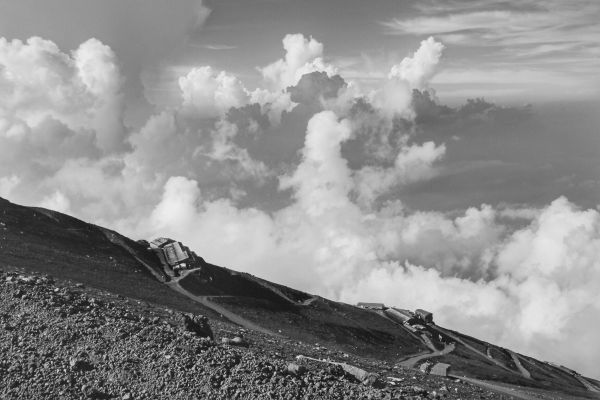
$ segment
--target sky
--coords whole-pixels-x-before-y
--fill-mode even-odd
[[[52,208],[140,239],[167,235],[182,241],[210,262],[240,270],[343,302],[375,301],[406,308],[425,308],[434,312],[437,323],[542,359],[560,363],[597,378],[600,355],[600,131],[600,5],[597,1],[435,0],[420,1],[292,0],[127,0],[55,0],[51,2],[0,0],[0,196],[18,203]]]

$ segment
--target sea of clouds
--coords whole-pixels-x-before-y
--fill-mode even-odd
[[[433,311],[438,323],[543,359],[559,362],[596,376],[600,350],[600,213],[594,209],[583,210],[562,196],[544,207],[499,207],[483,204],[451,213],[411,210],[402,203],[403,187],[432,179],[443,171],[448,150],[444,141],[426,140],[426,118],[492,121],[515,111],[481,101],[454,108],[441,105],[428,84],[439,69],[445,45],[430,37],[416,51],[394,66],[378,88],[365,90],[358,83],[346,80],[324,55],[324,45],[314,38],[292,33],[283,37],[283,57],[259,69],[263,85],[250,91],[236,75],[206,65],[189,68],[174,84],[180,101],[155,110],[140,127],[125,125],[124,78],[113,50],[96,39],[90,39],[69,54],[50,41],[35,36],[25,41],[0,39],[0,195],[13,201],[55,209],[120,231],[135,238],[173,237],[184,242],[207,260],[344,302],[375,301],[407,308],[424,308]]]

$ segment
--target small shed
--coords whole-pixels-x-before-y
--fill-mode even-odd
[[[179,270],[191,268],[197,261],[195,254],[187,247],[182,244],[182,243],[169,238],[160,237],[149,242],[149,248],[154,251],[163,266],[165,272],[171,276],[177,276]]]
[[[451,366],[449,364],[441,363],[437,363],[431,368],[430,373],[431,375],[446,376],[447,376],[449,367]]]
[[[175,242],[173,239],[166,238],[162,237],[154,239],[150,243],[150,247],[155,249],[164,247],[167,244]]]
[[[359,307],[365,309],[379,310],[383,310],[385,309],[385,305],[382,303],[372,303],[360,302],[356,305]]]
[[[184,250],[179,242],[173,242],[163,247],[163,251],[166,259],[170,266],[174,266],[186,261],[190,258],[188,252]]]
[[[432,323],[433,321],[433,315],[432,313],[422,309],[419,309],[415,310],[415,315],[419,318],[428,323]]]

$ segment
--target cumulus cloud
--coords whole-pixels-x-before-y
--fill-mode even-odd
[[[518,294],[528,305],[522,309],[523,316],[522,325],[524,334],[531,336],[536,334],[558,339],[565,335],[573,315],[591,306],[600,312],[600,298],[594,286],[600,277],[600,262],[597,257],[600,247],[600,213],[595,210],[579,210],[565,198],[561,197],[544,209],[531,225],[514,233],[497,254],[496,260],[499,274],[508,274],[523,290],[519,290]]]
[[[323,44],[312,37],[307,38],[301,34],[287,34],[282,40],[285,53],[285,57],[258,69],[262,75],[265,87],[255,89],[251,94],[252,101],[260,104],[268,115],[273,124],[280,124],[282,112],[292,110],[296,103],[292,99],[292,94],[286,89],[296,86],[304,75],[314,72],[323,72],[327,76],[332,76],[337,73],[337,69],[323,60]]]
[[[216,117],[225,113],[232,107],[240,107],[247,103],[249,99],[249,95],[240,80],[224,71],[216,72],[211,66],[195,67],[184,76],[180,77],[178,82],[183,99],[183,106],[192,113],[202,117]]]
[[[316,71],[310,73],[304,74],[295,86],[289,86],[286,90],[290,93],[290,97],[293,102],[309,105],[314,104],[318,104],[320,100],[332,99],[338,97],[340,90],[346,87],[347,83],[338,74],[330,77],[327,73],[320,71]]]
[[[46,208],[60,212],[65,213],[70,212],[70,200],[60,191],[58,190],[53,193],[43,198],[40,203],[40,207]]]
[[[396,115],[412,118],[414,117],[411,106],[413,97],[413,90],[427,88],[429,83],[436,73],[441,56],[444,48],[443,44],[431,37],[421,42],[419,49],[411,56],[407,56],[398,64],[391,67],[384,85],[380,88],[372,92],[369,97],[372,104],[386,113],[388,117]]]
[[[436,72],[436,68],[440,60],[444,46],[442,43],[436,41],[432,36],[427,39],[422,41],[418,50],[411,57],[407,57],[402,60],[400,64],[392,66],[389,74],[389,78],[399,78],[409,83],[411,89],[423,89],[432,78]]]
[[[123,145],[122,106],[122,98],[120,91],[122,79],[112,50],[95,39],[91,39],[84,43],[70,55],[64,53],[52,42],[35,36],[24,42],[16,39],[10,42],[0,37],[0,84],[3,89],[0,98],[1,115],[7,123],[6,135],[14,137],[24,134],[15,132],[33,128],[48,118],[56,119],[72,130],[94,130],[97,147],[107,152],[119,150]]]
[[[121,145],[124,137],[123,116],[123,96],[121,92],[122,79],[116,62],[116,58],[111,48],[95,39],[91,39],[82,44],[74,53],[73,57],[76,65],[79,78],[89,93],[94,96],[94,105],[96,109],[90,126],[97,132],[97,143],[100,148],[106,150],[117,150]]]
[[[303,160],[292,176],[281,178],[281,187],[284,189],[293,187],[300,206],[310,215],[317,216],[336,208],[345,206],[347,202],[347,195],[351,188],[351,179],[347,163],[341,156],[340,151],[342,142],[350,138],[351,130],[350,124],[348,120],[337,121],[337,117],[332,111],[324,111],[312,117],[308,124],[303,153]]]
[[[436,146],[434,142],[429,141],[419,145],[416,144],[402,148],[391,167],[371,166],[365,166],[356,174],[358,197],[363,202],[372,203],[380,194],[388,192],[393,187],[418,181],[430,179],[437,173],[433,165],[442,158],[445,153],[446,149],[444,145]]]
[[[276,125],[280,123],[282,114],[284,111],[288,112],[292,111],[296,104],[291,99],[290,93],[281,91],[277,91],[273,92],[266,89],[258,88],[251,92],[251,102],[261,105],[263,112],[268,115],[271,122]]]
[[[12,190],[19,184],[20,180],[17,175],[12,175],[10,176],[0,177],[0,197],[8,198],[11,194]]]
[[[247,150],[238,146],[234,143],[234,139],[238,132],[238,126],[227,121],[219,121],[214,129],[211,133],[212,139],[212,143],[211,148],[204,152],[196,152],[195,155],[202,154],[216,161],[229,163],[233,163],[237,166],[236,173],[238,177],[242,174],[247,174],[258,179],[263,179],[270,175],[270,172],[265,164],[252,158],[249,154]]]
[[[301,34],[288,34],[283,39],[283,45],[285,52],[285,57],[260,69],[264,79],[270,89],[280,90],[284,90],[289,86],[293,86],[297,84],[300,79],[304,74],[316,71],[323,71],[331,75],[336,74],[336,68],[323,60],[323,44],[311,37],[307,38]]]

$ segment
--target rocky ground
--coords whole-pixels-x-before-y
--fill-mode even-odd
[[[0,398],[5,399],[359,399],[431,399],[510,398],[463,382],[421,374],[417,371],[404,369],[329,351],[314,344],[301,343],[241,330],[222,321],[208,320],[214,339],[203,337],[204,327],[195,330],[191,322],[176,311],[43,276],[12,270],[0,272]],[[368,370],[369,379],[363,383],[341,366],[295,358],[299,354],[345,362]],[[203,323],[201,316],[190,320]]]

